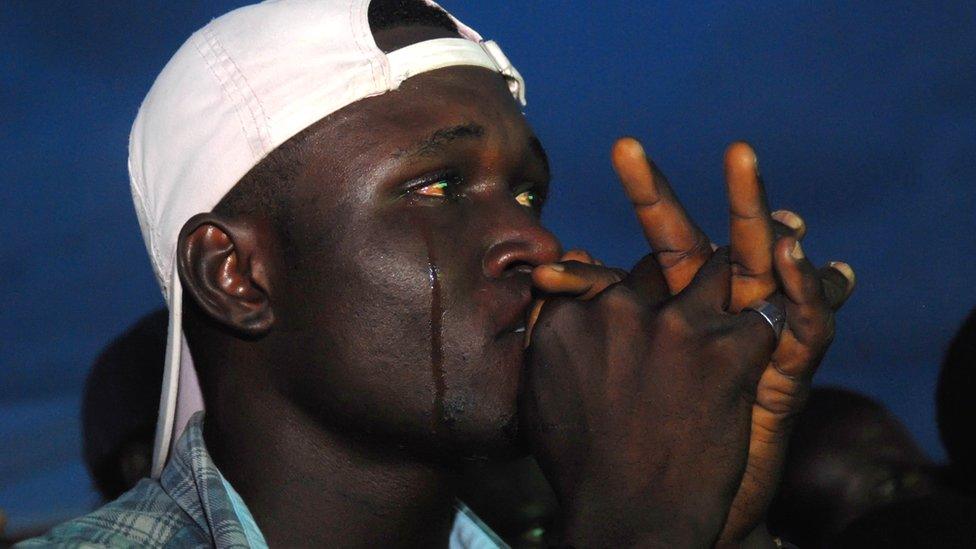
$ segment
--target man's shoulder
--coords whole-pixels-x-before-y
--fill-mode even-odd
[[[143,479],[133,488],[115,500],[89,514],[58,525],[43,536],[24,541],[15,547],[19,548],[46,547],[143,547],[151,548],[211,546],[210,537],[155,480]]]

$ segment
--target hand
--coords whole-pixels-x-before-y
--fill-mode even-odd
[[[727,249],[714,253],[687,288],[672,298],[654,256],[649,256],[624,279],[585,301],[565,297],[549,299],[539,317],[528,356],[521,406],[522,431],[562,504],[565,540],[575,546],[620,546],[650,543],[682,546],[712,544],[717,538],[745,466],[752,394],[775,343],[772,331],[757,314],[728,314],[731,270]]]
[[[524,346],[529,347],[533,329],[547,296],[571,296],[581,300],[588,300],[597,295],[609,286],[626,278],[628,272],[617,268],[606,268],[602,262],[594,258],[586,250],[574,249],[566,252],[557,263],[540,266],[534,269],[532,275],[534,288],[542,295],[534,301],[527,320]]]
[[[799,278],[815,272],[803,255],[799,243],[806,231],[803,219],[789,211],[769,213],[753,150],[745,143],[735,143],[726,151],[725,164],[730,206],[730,229],[733,269],[730,309],[736,311],[770,295],[776,288],[775,258],[792,253],[800,257],[794,268],[789,268],[790,262],[778,273],[785,286],[789,282],[785,306],[789,323],[773,356],[760,379],[753,408],[747,466],[721,537],[724,542],[739,543],[760,525],[779,479],[792,419],[803,407],[813,375],[833,335],[833,312],[841,306],[853,290],[855,274],[846,263],[833,262],[819,272],[819,282],[800,284]],[[632,202],[646,236],[657,253],[671,292],[680,292],[709,256],[711,247],[707,238],[687,216],[664,177],[646,157],[640,144],[626,137],[616,143],[613,152],[613,163]]]

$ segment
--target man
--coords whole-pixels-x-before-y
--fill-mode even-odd
[[[845,264],[818,274],[798,247],[803,223],[786,213],[794,228],[776,241],[750,148],[738,143],[726,155],[733,219],[732,248],[714,252],[632,139],[617,143],[613,159],[656,253],[629,273],[608,269],[578,253],[561,262],[560,244],[538,221],[549,183],[546,155],[520,112],[525,83],[498,48],[427,1],[284,0],[236,10],[193,35],[159,76],[137,117],[129,147],[133,192],[148,248],[171,308],[170,342],[157,441],[159,480],[146,480],[110,506],[53,530],[41,543],[247,546],[490,546],[501,542],[452,499],[459,461],[510,457],[529,447],[561,501],[559,542],[576,546],[771,544],[761,522],[782,457],[784,434],[832,334],[832,315],[854,283]],[[193,414],[171,452],[169,442],[195,407],[190,350],[207,412]],[[537,317],[528,315],[534,294],[547,299]],[[782,309],[790,320],[777,347]]]

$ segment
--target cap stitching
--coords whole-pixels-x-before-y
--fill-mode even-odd
[[[217,37],[215,33],[210,33],[212,37],[213,47],[225,62],[229,63],[233,68],[234,75],[239,76],[243,82],[243,86],[235,81],[238,88],[243,88],[242,93],[258,132],[258,136],[262,143],[264,150],[262,155],[267,152],[270,147],[270,138],[268,126],[269,119],[265,111],[263,104],[251,85],[245,73],[231,56],[226,51]],[[252,103],[255,104],[262,123],[259,123],[258,118],[252,108]]]
[[[217,73],[206,51],[204,51],[204,46],[211,46],[200,38],[202,37],[197,37],[198,39],[194,41],[194,47],[203,60],[208,70],[213,76],[219,85],[225,96],[232,101],[234,100],[233,94],[224,81]],[[243,118],[239,109],[235,107],[235,113],[237,116],[241,130],[248,142],[248,146],[252,153],[254,154]],[[203,31],[207,30],[204,27]]]
[[[158,251],[158,235],[157,224],[149,217],[147,205],[147,196],[142,189],[142,180],[133,168],[131,154],[128,164],[132,193],[138,197],[136,204],[143,219],[144,219],[149,232],[148,244],[151,257],[150,258],[157,281],[162,287],[165,295],[168,285],[162,266],[156,263],[161,260]]]
[[[227,82],[233,85],[239,96],[240,103],[246,107],[256,135],[245,134],[248,138],[250,147],[256,159],[263,157],[266,152],[267,142],[262,136],[261,127],[254,110],[251,100],[254,96],[254,92],[247,83],[243,86],[234,76],[238,75],[243,77],[240,70],[223,48],[213,29],[207,29],[208,41],[220,67],[229,75]],[[258,143],[257,152],[251,141],[255,139]]]
[[[368,5],[371,0],[354,0],[349,3],[350,9],[349,15],[350,19],[350,26],[353,30],[353,37],[356,45],[359,51],[365,58],[370,65],[370,73],[373,83],[374,89],[379,87],[385,89],[389,88],[389,80],[388,76],[385,78],[386,82],[381,82],[382,70],[382,66],[378,72],[376,64],[377,59],[375,53],[376,48],[371,48],[368,43],[364,43],[362,29],[364,19],[366,23],[365,27],[367,32],[372,33],[368,23]]]
[[[218,53],[215,49],[215,43],[211,41],[212,33],[210,26],[201,29],[201,39],[195,41],[194,47],[203,59],[208,69],[217,81],[225,95],[231,102],[248,146],[253,158],[259,158],[263,151],[255,150],[255,140],[252,134],[248,130],[242,106],[247,107],[253,123],[254,119],[254,113],[246,103],[238,86],[218,73],[217,68],[221,60]],[[258,149],[262,148],[258,137]]]

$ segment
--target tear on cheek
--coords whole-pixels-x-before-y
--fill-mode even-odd
[[[415,221],[423,236],[427,256],[428,272],[428,280],[430,292],[430,316],[429,320],[430,368],[434,389],[434,394],[432,414],[433,423],[432,428],[435,433],[439,433],[444,426],[449,426],[445,413],[444,399],[445,385],[443,366],[443,354],[442,329],[443,311],[439,272],[435,253],[433,247],[430,226],[418,216]]]

